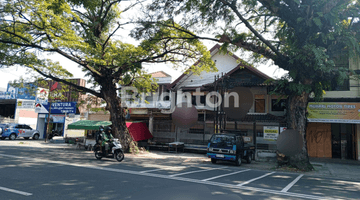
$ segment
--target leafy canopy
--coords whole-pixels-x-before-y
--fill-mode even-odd
[[[143,33],[144,38],[138,46],[120,40],[116,35],[122,32],[127,25],[138,23],[132,20],[125,21],[120,17],[135,8],[140,2],[121,5],[123,1],[97,0],[90,1],[82,0],[6,0],[1,3],[0,24],[0,67],[7,67],[20,65],[38,73],[40,75],[34,75],[34,80],[40,77],[48,78],[65,83],[74,87],[81,91],[89,93],[100,98],[104,98],[105,90],[117,90],[114,84],[118,83],[122,85],[132,85],[147,91],[153,89],[154,81],[142,68],[143,63],[159,63],[170,62],[174,64],[193,63],[199,59],[202,63],[195,70],[215,71],[215,64],[210,60],[210,55],[205,46],[197,39],[188,40],[184,39],[188,34],[175,28],[180,26],[169,20],[163,20],[150,25],[157,31]],[[73,75],[58,63],[46,58],[47,53],[59,55],[76,63],[88,75],[93,88],[77,86],[66,80]],[[171,39],[174,35],[180,39]],[[173,26],[169,26],[170,22]]]
[[[323,91],[331,86],[331,79],[335,78],[339,83],[348,78],[351,71],[349,68],[348,59],[360,55],[359,38],[360,25],[359,21],[360,11],[360,4],[358,0],[233,0],[186,0],[182,1],[172,0],[156,0],[148,7],[157,18],[179,19],[179,23],[184,27],[190,27],[199,34],[194,36],[194,38],[210,39],[199,35],[212,32],[215,36],[212,40],[224,43],[223,47],[246,50],[253,53],[254,63],[270,59],[281,68],[290,72],[278,82],[278,91],[296,95],[313,92],[318,100],[322,97]]]

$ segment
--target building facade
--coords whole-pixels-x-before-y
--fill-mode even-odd
[[[69,86],[66,90],[62,90],[63,85],[54,81],[47,81],[46,85],[36,86],[31,86],[33,91],[29,92],[27,88],[15,88],[9,84],[6,92],[0,93],[0,116],[1,123],[19,123],[26,124],[35,129],[39,130],[41,134],[40,138],[46,137],[47,125],[51,126],[51,130],[57,130],[61,135],[66,136],[66,127],[67,123],[70,123],[79,119],[81,115],[86,111],[87,104],[76,105],[84,99],[85,99],[87,95],[81,94]],[[81,79],[71,79],[72,82],[80,86],[85,86],[85,80]],[[48,99],[49,95],[49,90],[50,92],[51,100]],[[52,104],[51,109],[49,109],[49,104]]]
[[[284,129],[283,117],[285,113],[285,106],[286,100],[280,96],[270,95],[269,85],[264,82],[271,78],[255,68],[247,64],[236,56],[230,53],[225,54],[219,53],[220,45],[215,45],[210,51],[212,58],[216,65],[218,71],[209,73],[203,71],[199,76],[191,72],[183,74],[172,83],[168,87],[172,93],[178,94],[178,91],[191,94],[191,102],[196,108],[199,114],[197,124],[188,129],[179,129],[173,124],[171,119],[162,121],[158,120],[154,121],[153,140],[159,143],[165,143],[177,141],[182,142],[188,145],[205,145],[213,134],[222,130],[229,130],[238,132],[245,136],[249,143],[257,143],[259,154],[273,156],[275,156],[276,146],[276,140],[264,136],[264,130],[271,129],[276,129],[277,133]],[[253,93],[253,101],[248,113],[243,119],[237,120],[230,119],[221,109],[217,110],[206,104],[206,96],[212,92],[219,92],[233,89],[239,87],[246,87]],[[177,95],[174,100],[173,106],[179,104]],[[201,106],[196,103],[196,99],[200,99]],[[183,101],[187,102],[186,95]]]
[[[309,155],[311,157],[319,157],[360,160],[360,144],[360,80],[356,76],[358,75],[351,75],[349,79],[340,84],[333,83],[330,91],[327,91],[322,102],[309,102],[307,112],[308,110],[307,142]],[[340,60],[335,64],[340,65],[347,66],[356,73],[360,73],[360,59],[358,56],[357,58],[345,59]]]

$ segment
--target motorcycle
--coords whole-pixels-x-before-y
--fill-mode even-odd
[[[120,162],[124,159],[124,155],[121,144],[120,144],[119,140],[115,138],[116,139],[112,139],[111,143],[106,143],[104,148],[102,150],[104,151],[101,151],[101,147],[102,148],[100,144],[96,144],[94,147],[94,149],[95,157],[99,160],[103,158],[103,157],[110,158],[114,158],[119,162]]]
[[[58,131],[54,130],[52,130],[48,137],[48,138],[50,141],[53,137],[57,136],[61,136],[61,135]]]

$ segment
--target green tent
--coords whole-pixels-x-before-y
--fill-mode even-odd
[[[110,121],[99,121],[85,120],[81,120],[76,122],[75,122],[68,125],[68,129],[75,129],[92,130],[98,130],[100,125],[104,126],[105,127],[110,125],[113,123]]]

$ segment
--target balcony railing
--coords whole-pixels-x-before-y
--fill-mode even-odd
[[[171,101],[148,101],[148,103],[135,101],[136,102],[126,101],[126,104],[128,108],[151,108],[166,109],[170,109],[171,103]]]

